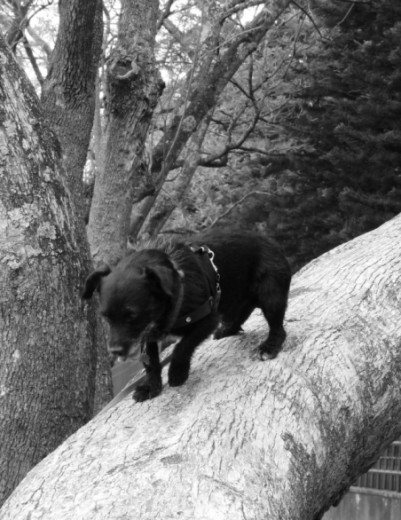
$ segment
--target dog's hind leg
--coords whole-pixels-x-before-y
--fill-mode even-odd
[[[259,347],[260,356],[262,360],[275,358],[278,354],[286,337],[286,333],[283,324],[285,308],[269,309],[264,309],[262,306],[262,310],[270,328],[268,337]]]
[[[212,313],[192,325],[175,347],[172,355],[172,359],[169,367],[168,376],[168,381],[170,386],[181,386],[188,378],[190,370],[190,365],[192,356],[197,346],[205,340],[216,329],[218,322],[218,317],[216,313],[212,312]]]
[[[145,363],[143,362],[147,377],[146,382],[137,386],[133,395],[134,401],[141,402],[157,396],[161,393],[162,388],[161,369],[157,342],[153,341],[146,344],[146,354],[148,358]]]
[[[280,351],[283,343],[286,337],[286,333],[283,324],[287,304],[289,285],[289,280],[282,280],[280,285],[270,280],[259,288],[259,305],[268,323],[270,329],[268,337],[259,347],[260,356],[262,360],[275,358]]]

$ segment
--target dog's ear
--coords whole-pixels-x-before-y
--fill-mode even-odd
[[[164,293],[169,296],[173,296],[174,290],[174,274],[172,270],[166,267],[162,266],[156,266],[152,267],[145,267],[145,274],[148,279],[156,282],[161,288]]]
[[[92,296],[95,290],[99,288],[99,285],[102,277],[107,276],[111,271],[110,267],[106,264],[102,264],[101,266],[87,277],[82,295],[82,299],[90,299]]]

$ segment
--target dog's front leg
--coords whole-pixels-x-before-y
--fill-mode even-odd
[[[136,387],[133,397],[138,403],[155,397],[160,394],[162,389],[161,368],[159,356],[158,346],[156,341],[149,341],[146,345],[146,350],[147,360],[143,362],[147,377],[146,382]]]
[[[196,347],[214,332],[218,324],[218,315],[212,312],[211,314],[199,321],[189,327],[185,334],[175,347],[173,352],[168,374],[168,381],[170,386],[180,386],[188,379],[190,368],[191,359]]]

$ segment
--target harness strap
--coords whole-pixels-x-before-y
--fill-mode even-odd
[[[219,303],[221,294],[220,281],[220,276],[217,267],[214,262],[214,253],[208,246],[201,246],[196,249],[191,247],[192,252],[195,254],[207,255],[207,258],[211,265],[215,273],[216,279],[215,284],[211,283],[210,278],[206,277],[208,282],[211,295],[204,303],[192,312],[178,319],[174,324],[174,328],[180,328],[200,320],[210,314],[212,311],[217,310]]]
[[[215,253],[207,246],[201,246],[198,251],[202,254],[207,254],[211,265],[215,272],[216,278],[216,282],[214,287],[210,286],[211,293],[214,294],[214,308],[218,308],[219,303],[221,295],[220,276],[218,269],[214,261]]]
[[[177,297],[174,307],[169,316],[165,329],[167,330],[172,327],[175,329],[182,328],[198,321],[209,315],[212,312],[217,310],[221,296],[220,277],[217,267],[214,262],[214,252],[206,246],[202,246],[196,249],[191,247],[191,251],[195,254],[207,255],[208,260],[214,270],[216,279],[214,284],[212,284],[209,277],[206,277],[208,282],[211,295],[205,302],[190,313],[182,317],[178,317],[182,302],[184,289],[184,274],[174,266],[179,276],[179,285]],[[147,342],[153,337],[157,342],[165,331],[158,330],[155,324],[150,324],[149,329],[144,331],[141,338],[140,360],[147,365],[149,362],[149,357],[146,351]]]

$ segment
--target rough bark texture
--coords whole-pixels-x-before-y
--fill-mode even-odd
[[[96,79],[102,48],[103,27],[102,18],[102,0],[61,0],[59,4],[60,22],[55,48],[52,54],[50,69],[42,90],[42,106],[46,115],[60,142],[65,178],[73,199],[75,216],[81,220],[78,230],[82,235],[81,240],[86,242],[86,231],[84,225],[87,204],[84,198],[83,172],[87,157],[94,117],[96,94]],[[111,379],[110,366],[102,323],[98,316],[96,327],[98,337],[97,344],[98,353],[97,360],[96,398],[95,411],[103,406],[111,397]],[[88,275],[91,269],[88,264],[84,275]]]
[[[0,272],[0,504],[24,476],[27,471],[93,415],[96,355],[95,306],[84,305],[80,298],[84,274],[88,271],[90,263],[88,246],[82,237],[62,175],[59,146],[53,133],[49,131],[32,87],[21,73],[5,42],[0,40]]]
[[[73,196],[76,209],[83,219],[84,209],[83,170],[86,162],[95,109],[95,85],[99,59],[101,55],[102,45],[102,0],[59,0],[60,24],[56,43],[52,56],[50,69],[42,90],[42,105],[52,126],[56,132],[61,144],[63,159],[68,185]]]
[[[108,61],[107,70],[107,116],[105,160],[104,167],[99,170],[96,178],[88,229],[88,234],[92,252],[95,262],[104,261],[113,263],[126,250],[130,215],[132,207],[133,189],[142,177],[143,148],[154,109],[162,91],[163,83],[155,66],[154,47],[158,9],[158,0],[150,0],[146,2],[137,0],[123,0],[120,19],[118,42]]]
[[[130,397],[98,416],[68,440],[30,473],[1,510],[1,520],[106,519],[138,518],[145,520],[156,518],[190,520],[317,520],[378,456],[381,449],[401,434],[401,300],[401,216],[372,232],[343,245],[314,261],[295,276],[287,317],[288,338],[283,352],[273,361],[260,362],[255,349],[267,326],[257,313],[246,323],[244,336],[208,342],[198,348],[189,381],[181,388],[164,388],[163,394],[154,400],[135,404]]]

